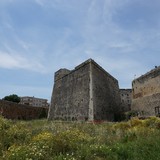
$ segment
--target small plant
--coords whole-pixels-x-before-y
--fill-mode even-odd
[[[133,117],[137,117],[138,115],[138,111],[129,111],[125,113],[125,117],[127,117],[124,119],[128,120],[132,118]]]
[[[139,119],[136,117],[134,118],[132,118],[129,122],[131,126],[132,127],[139,126],[143,124],[143,121]]]

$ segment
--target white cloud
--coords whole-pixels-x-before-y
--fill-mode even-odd
[[[24,69],[32,71],[40,72],[44,73],[45,71],[45,69],[43,65],[38,62],[32,60],[32,56],[30,59],[28,59],[20,55],[16,54],[13,55],[13,54],[6,53],[2,52],[0,52],[0,68],[14,69],[18,68],[16,69]]]
[[[0,52],[0,67],[13,69],[11,68],[25,69],[33,71],[42,72],[46,70],[52,73],[62,67],[73,69],[74,67],[88,58],[92,58],[108,71],[115,75],[119,79],[124,82],[133,78],[134,74],[143,73],[146,63],[142,62],[147,57],[144,55],[149,53],[147,48],[151,48],[159,53],[159,34],[158,30],[153,30],[146,28],[133,29],[134,27],[127,26],[127,24],[123,24],[123,19],[116,19],[121,11],[125,11],[131,7],[130,3],[135,3],[130,0],[86,0],[78,1],[72,0],[68,1],[64,0],[34,0],[34,2],[43,7],[47,7],[43,9],[44,18],[48,19],[44,25],[35,26],[29,21],[26,23],[29,25],[24,27],[26,28],[19,28],[12,24],[16,18],[13,16],[9,18],[4,17],[4,21],[3,25],[8,28],[7,33],[11,34],[8,30],[12,31],[12,37],[10,37],[5,41],[6,34],[3,35],[4,39],[1,38],[1,43],[6,43],[5,49],[1,48],[6,52]],[[134,12],[129,15],[125,14],[124,18],[132,18]],[[42,14],[38,8],[36,14]],[[53,16],[51,15],[58,15],[57,18]],[[136,5],[140,2],[136,0]],[[154,51],[150,53],[154,55]],[[30,3],[32,0],[26,2]],[[19,32],[20,29],[23,32]]]
[[[44,1],[42,0],[35,0],[35,2],[39,5],[43,7],[44,5]]]
[[[35,0],[36,3],[42,7],[48,7],[57,8],[61,6],[62,8],[63,5],[68,6],[70,6],[70,2],[67,2],[67,3],[62,0]]]

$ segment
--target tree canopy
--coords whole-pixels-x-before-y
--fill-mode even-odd
[[[10,101],[18,103],[20,102],[20,97],[18,95],[14,94],[8,96],[6,96],[3,98],[1,99],[4,100]]]

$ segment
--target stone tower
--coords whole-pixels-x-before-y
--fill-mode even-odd
[[[120,97],[119,90],[118,81],[108,73],[93,60],[89,59],[75,68],[74,70],[60,69],[55,74],[54,80],[54,84],[51,101],[51,105],[49,110],[48,117],[49,120],[79,120],[85,121],[102,120],[114,121],[114,117],[116,113],[120,111]]]
[[[132,102],[131,109],[137,111],[138,111],[140,116],[156,116],[154,115],[160,116],[160,66],[158,67],[156,67],[152,70],[143,75],[136,79],[132,81]]]

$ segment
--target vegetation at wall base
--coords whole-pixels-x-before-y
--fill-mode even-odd
[[[127,122],[109,123],[85,123],[73,122],[69,123],[58,121],[59,122],[43,120],[23,121],[13,121],[0,117],[0,159],[9,160],[92,160],[156,160],[160,160],[160,119],[155,117],[151,117],[142,121],[137,118],[133,118]]]

